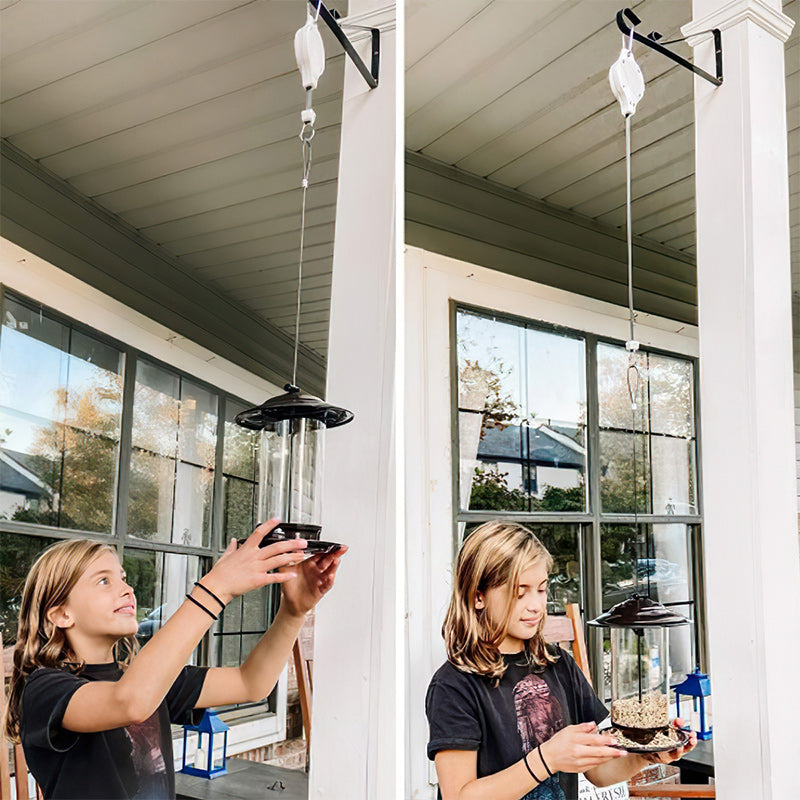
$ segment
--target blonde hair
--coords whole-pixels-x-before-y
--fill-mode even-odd
[[[521,573],[536,562],[543,560],[549,574],[552,567],[552,557],[536,536],[525,527],[513,522],[495,520],[478,526],[464,541],[456,562],[452,596],[442,629],[449,661],[461,670],[486,676],[498,681],[507,670],[499,648],[507,633],[512,609],[516,601]],[[476,609],[477,594],[496,587],[504,587],[506,592],[506,612],[502,620],[491,620],[483,609]],[[541,667],[558,659],[547,650],[543,634],[546,612],[531,639],[525,641],[525,649],[529,662]]]
[[[46,616],[50,610],[65,603],[74,586],[91,563],[104,552],[117,552],[111,545],[85,539],[72,539],[57,543],[46,550],[39,556],[28,574],[23,591],[19,615],[17,637],[13,652],[13,666],[9,687],[7,707],[3,715],[2,725],[11,741],[18,741],[20,730],[21,698],[26,679],[38,667],[69,668],[78,673],[83,665],[71,649],[64,630],[51,622]],[[137,649],[136,637],[132,635],[121,638],[117,644],[117,658],[126,666]]]

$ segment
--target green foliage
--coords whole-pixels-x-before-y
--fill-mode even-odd
[[[527,494],[520,489],[511,489],[507,482],[508,473],[502,473],[495,469],[477,466],[473,476],[469,506],[470,510],[527,511],[529,499]]]

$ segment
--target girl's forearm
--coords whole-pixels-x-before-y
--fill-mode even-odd
[[[117,684],[118,689],[128,707],[132,708],[135,716],[146,719],[155,711],[213,622],[211,616],[187,599],[155,634],[147,644],[135,657]],[[195,587],[190,595],[216,615],[220,609],[209,596]]]
[[[292,615],[281,605],[272,624],[239,668],[251,702],[260,701],[269,694],[277,682],[284,667],[291,653],[293,645],[299,634],[305,619],[305,615]]]
[[[443,800],[518,800],[534,789],[540,783],[533,779],[523,761],[521,760],[501,771],[485,777],[475,779],[464,785],[455,797],[449,798],[443,792]],[[548,776],[543,773],[540,777],[544,780]]]
[[[636,754],[628,754],[624,757],[603,763],[586,771],[585,775],[594,785],[599,787],[612,785],[627,780],[649,765],[648,761]]]

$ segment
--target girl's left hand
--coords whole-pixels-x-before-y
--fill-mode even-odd
[[[282,568],[281,571],[291,571],[297,573],[297,577],[282,584],[282,592],[281,607],[291,614],[299,616],[304,615],[313,608],[319,601],[333,586],[335,577],[341,558],[348,549],[345,545],[333,553],[313,556],[304,560],[299,564]]]
[[[697,737],[695,731],[689,731],[689,740],[687,744],[674,750],[658,753],[644,754],[643,756],[646,761],[653,764],[663,763],[668,764],[681,758],[692,750],[697,745]],[[677,728],[681,728],[686,724],[682,718],[677,718],[672,723]]]

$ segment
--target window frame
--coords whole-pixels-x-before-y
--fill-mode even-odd
[[[587,620],[602,613],[601,532],[603,525],[621,524],[640,525],[672,523],[686,525],[691,569],[690,602],[694,612],[694,637],[695,655],[702,668],[706,668],[708,656],[702,566],[702,530],[703,525],[699,377],[699,361],[697,357],[649,345],[641,348],[646,352],[690,362],[692,372],[695,482],[697,514],[604,513],[601,508],[600,479],[600,435],[597,349],[600,343],[625,348],[625,340],[606,335],[527,317],[450,297],[448,302],[450,355],[449,361],[452,516],[452,541],[454,557],[461,544],[459,530],[463,524],[493,520],[499,517],[538,524],[574,524],[578,526],[578,549],[581,567],[581,610]],[[460,499],[460,475],[461,461],[459,425],[458,313],[462,311],[493,317],[497,320],[538,330],[582,339],[584,343],[584,368],[586,392],[586,493],[588,512],[567,512],[462,510]],[[587,628],[587,639],[590,664],[595,686],[602,687],[602,630]]]
[[[44,537],[57,540],[83,538],[101,541],[115,547],[121,561],[128,550],[175,554],[198,557],[202,576],[224,550],[224,436],[226,411],[229,403],[250,408],[252,403],[134,346],[121,341],[0,282],[0,338],[3,334],[7,298],[31,309],[39,309],[54,321],[119,351],[122,357],[122,407],[116,481],[113,499],[112,524],[110,533],[45,525],[40,523],[0,520],[0,533]],[[137,365],[140,359],[190,382],[217,398],[217,422],[212,491],[211,526],[209,546],[203,547],[151,540],[130,536],[127,531],[128,507],[132,445],[133,407]],[[198,664],[218,667],[221,656],[221,625],[215,622],[199,643]],[[271,716],[285,716],[286,698],[277,689],[262,703],[246,704],[246,708],[262,708]],[[246,631],[223,635],[240,635],[254,632]],[[255,484],[257,490],[258,478],[256,473]],[[181,459],[176,455],[176,465]]]

